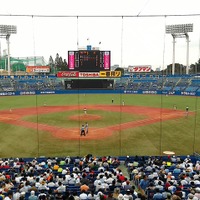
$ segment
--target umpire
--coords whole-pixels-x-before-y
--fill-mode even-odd
[[[83,124],[80,131],[80,136],[84,136],[82,135],[86,136],[85,130],[85,126]]]

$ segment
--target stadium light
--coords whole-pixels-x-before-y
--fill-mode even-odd
[[[10,41],[9,41],[11,33],[12,34],[16,34],[17,32],[17,27],[13,25],[0,25],[0,37],[6,38],[7,42],[7,48],[8,64],[8,75],[10,75],[10,70],[11,72],[10,67]]]
[[[178,24],[176,25],[166,25],[166,34],[171,34],[173,38],[173,58],[172,69],[172,73],[174,76],[175,68],[175,39],[178,38],[186,38],[187,44],[186,62],[186,74],[188,74],[189,68],[189,37],[188,33],[191,32],[193,32],[193,24]]]
[[[167,34],[180,33],[184,33],[193,32],[193,24],[179,24],[177,25],[167,25],[166,28],[166,32]]]

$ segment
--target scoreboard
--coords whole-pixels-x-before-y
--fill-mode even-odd
[[[91,50],[80,50],[78,51],[68,51],[68,70],[71,71],[90,72],[109,71],[110,71],[110,55],[111,57],[110,51]]]

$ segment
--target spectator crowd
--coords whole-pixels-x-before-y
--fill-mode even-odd
[[[77,157],[47,158],[43,157],[37,158],[0,158],[0,200],[51,200],[102,200],[142,200],[146,199],[161,200],[169,199],[176,200],[185,199],[189,200],[191,199],[195,200],[200,199],[200,161],[194,156],[153,156],[113,157],[109,156],[99,157],[95,157],[90,154],[83,157]]]

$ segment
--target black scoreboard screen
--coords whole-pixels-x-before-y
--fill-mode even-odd
[[[91,72],[106,71],[110,71],[110,51],[89,50],[80,50],[78,51],[68,51],[68,68],[70,71]]]

